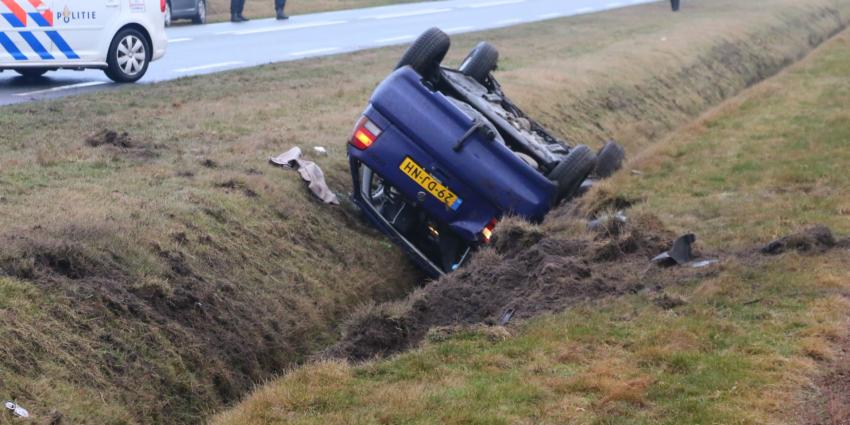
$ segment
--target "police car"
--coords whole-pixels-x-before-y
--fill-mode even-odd
[[[87,68],[103,69],[108,77],[117,82],[135,82],[144,76],[151,61],[159,59],[165,54],[167,43],[163,18],[166,7],[166,0],[0,0],[0,71],[12,70],[26,77],[38,77],[49,71],[60,69],[72,69],[79,70]]]

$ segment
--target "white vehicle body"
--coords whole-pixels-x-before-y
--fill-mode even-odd
[[[28,72],[38,75],[46,70],[97,68],[106,70],[110,78],[110,67],[114,68],[119,61],[126,65],[127,60],[145,60],[144,66],[123,81],[135,81],[146,71],[148,62],[159,59],[165,54],[167,43],[163,19],[164,0],[0,0],[0,70],[13,69],[24,75]],[[115,37],[122,34],[133,34],[135,38],[125,40],[130,48],[136,40],[142,41],[142,45],[134,50],[136,56],[118,53],[119,48],[126,53],[127,49],[117,45],[122,41]],[[110,57],[110,50],[115,50],[112,55],[119,54],[118,58]]]

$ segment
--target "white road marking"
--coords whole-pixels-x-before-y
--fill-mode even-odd
[[[480,3],[475,3],[463,6],[463,7],[468,8],[481,8],[499,6],[504,5],[521,3],[526,0],[499,0],[501,1],[496,1]]]
[[[34,91],[30,92],[20,93],[15,93],[14,96],[22,97],[50,93],[79,88],[91,87],[100,85],[109,84],[104,81],[93,81],[91,82],[87,82],[55,87],[48,89]]]
[[[515,19],[506,19],[498,21],[495,22],[494,25],[499,26],[504,26],[516,24],[522,22],[522,20],[513,18]]]
[[[230,61],[226,62],[216,63],[198,66],[174,69],[172,72],[179,73],[191,72],[204,70],[211,69],[227,67],[237,65],[245,63],[241,61]]]
[[[176,43],[191,41],[193,39],[191,38],[186,37],[184,38],[177,38],[169,39],[168,42],[169,44]]]
[[[550,13],[539,15],[538,16],[539,19],[545,19],[543,20],[549,19],[556,18],[564,16],[565,12],[556,12],[554,13]]]
[[[414,35],[404,35],[402,36],[401,36],[386,38],[375,40],[375,43],[380,43],[378,44],[406,41],[415,39],[418,36]]]
[[[338,25],[348,23],[348,21],[340,20],[335,21],[324,21],[307,23],[290,25],[278,25],[270,27],[233,31],[231,31],[216,33],[219,35],[247,35],[272,32],[288,31],[302,29]]]
[[[445,8],[443,9],[427,9],[408,12],[403,12],[391,14],[378,15],[370,18],[378,20],[415,16],[433,14],[441,13],[453,10],[449,8]]]
[[[606,8],[611,9],[618,8],[624,6],[624,4],[619,2],[615,2],[607,4],[606,3]]]
[[[456,27],[450,28],[443,30],[447,33],[452,34],[452,33],[465,32],[475,30],[475,27],[471,26],[462,26],[460,27]]]
[[[309,50],[294,52],[290,53],[289,56],[294,57],[298,57],[315,55],[324,53],[328,53],[338,51],[342,49],[339,47],[329,47],[325,48],[321,48]]]
[[[577,9],[573,12],[576,14],[581,14],[593,12],[597,9],[593,7],[585,7],[583,8]]]

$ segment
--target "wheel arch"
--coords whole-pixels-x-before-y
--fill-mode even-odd
[[[149,48],[146,53],[148,57],[148,61],[151,61],[152,59],[155,48],[153,45],[153,40],[148,30],[142,25],[134,22],[130,22],[120,27],[115,33],[116,35],[122,31],[126,29],[133,29],[139,31],[145,38],[148,44]]]

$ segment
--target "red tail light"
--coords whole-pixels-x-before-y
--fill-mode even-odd
[[[482,234],[483,242],[486,244],[490,243],[494,230],[496,226],[497,222],[496,218],[493,218],[484,228],[481,233]]]
[[[382,130],[365,116],[363,116],[357,123],[350,142],[351,145],[360,150],[364,150],[371,146],[380,135]]]
[[[160,4],[161,12],[164,13],[165,13],[166,9],[166,0],[160,0]]]

